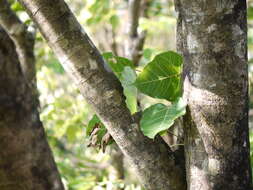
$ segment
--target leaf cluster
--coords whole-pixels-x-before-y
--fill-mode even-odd
[[[136,113],[138,110],[138,91],[144,94],[154,98],[167,100],[170,104],[169,106],[160,103],[151,106],[143,111],[142,117],[140,123],[141,129],[144,135],[150,138],[154,138],[158,134],[163,132],[173,125],[175,120],[179,117],[185,114],[185,110],[186,104],[182,98],[181,75],[183,59],[180,55],[172,51],[168,51],[156,55],[152,61],[146,64],[146,65],[139,75],[137,76],[135,68],[132,61],[122,57],[116,56],[109,52],[103,54],[104,58],[114,73],[120,81],[124,89],[124,94],[126,97],[126,104],[132,114]],[[93,129],[97,126],[93,125]]]

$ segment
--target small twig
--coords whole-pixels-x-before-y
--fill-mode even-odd
[[[172,144],[174,145],[170,145],[170,147],[180,146],[184,146],[184,144]]]
[[[168,130],[167,132],[172,135],[176,137],[178,137],[178,135],[177,135],[172,132]]]
[[[113,51],[116,56],[118,56],[118,46],[116,38],[116,32],[114,28],[112,26],[112,41],[111,46]]]

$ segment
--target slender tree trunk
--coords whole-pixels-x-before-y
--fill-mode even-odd
[[[184,118],[185,142],[185,148],[188,190],[247,190],[251,189],[251,174],[249,154],[248,111],[248,92],[247,47],[246,0],[203,0],[176,0],[176,8],[179,13],[178,28],[178,46],[184,57],[184,96],[188,103],[187,115]]]
[[[133,64],[136,66],[138,66],[140,59],[141,59],[145,42],[147,31],[142,31],[141,34],[138,30],[139,26],[139,21],[142,14],[143,13],[148,10],[148,6],[144,6],[144,0],[129,0],[128,4],[129,8],[128,15],[129,15],[128,22],[128,32],[127,39],[124,44],[125,48],[125,57],[127,57],[132,60]]]
[[[33,91],[27,83],[23,73],[21,67],[14,45],[6,33],[0,27],[0,110],[0,190],[62,190],[64,189],[51,152],[47,142],[44,130],[39,118],[39,114],[37,110],[37,101],[35,101]]]
[[[107,73],[104,67],[104,61],[96,48],[88,36],[77,21],[63,0],[20,0],[31,17],[39,27],[40,31],[56,54],[65,69],[72,77],[78,86],[81,92],[89,103],[93,106],[108,130],[122,151],[127,157],[136,171],[142,183],[147,190],[152,190],[156,189],[163,190],[185,190],[185,186],[184,171],[181,167],[180,162],[166,145],[162,144],[160,138],[153,141],[145,137],[140,131],[138,126],[139,122],[134,120],[125,104],[125,98],[123,95],[121,86],[114,76]]]

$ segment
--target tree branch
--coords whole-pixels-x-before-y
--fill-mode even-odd
[[[36,86],[36,79],[35,74],[36,76],[35,62],[34,51],[33,53],[34,47],[35,35],[27,30],[27,26],[23,23],[20,20],[15,13],[11,10],[10,5],[7,0],[1,0],[0,3],[0,23],[5,30],[11,38],[14,41],[23,73],[26,78],[28,83],[34,87]]]
[[[99,52],[86,33],[82,28],[66,4],[63,0],[20,0],[31,17],[36,23],[44,36],[66,70],[78,85],[81,92],[89,103],[92,104],[95,110],[122,151],[129,159],[132,165],[135,169],[140,179],[147,190],[152,189],[166,190],[168,189],[177,190],[186,189],[185,183],[184,172],[177,163],[175,163],[173,153],[168,151],[168,148],[156,141],[155,142],[143,136],[138,126],[138,123],[134,122],[132,117],[125,104],[125,97],[123,96],[122,89],[118,80],[107,72],[104,67],[105,63]]]
[[[140,0],[129,0],[129,26],[128,41],[126,45],[126,56],[130,58],[133,61],[134,65],[138,65],[139,62],[142,55],[142,52],[145,41],[146,36],[147,32],[145,31],[144,31],[139,34],[138,31],[140,15],[141,15],[142,1]],[[143,8],[143,12],[145,12],[148,7],[146,5],[144,10]]]
[[[134,64],[135,65],[137,66],[138,65],[140,60],[142,56],[142,53],[145,42],[146,37],[147,33],[147,31],[144,31],[140,33],[137,38],[133,39],[132,40],[132,50],[130,50],[131,52],[131,58]]]
[[[141,1],[142,0],[129,0],[129,5],[130,19],[129,24],[130,22],[129,35],[132,37],[137,37],[138,33],[139,19],[140,15]]]

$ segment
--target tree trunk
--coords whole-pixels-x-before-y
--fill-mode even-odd
[[[95,110],[118,145],[134,167],[142,183],[147,190],[152,190],[156,189],[163,190],[185,190],[185,184],[184,171],[181,167],[180,160],[175,157],[174,153],[159,140],[153,141],[145,137],[140,130],[138,126],[139,122],[134,120],[126,106],[120,83],[113,75],[106,72],[104,65],[104,61],[100,54],[88,36],[77,21],[63,0],[20,0],[31,17],[39,27],[42,34],[44,36],[66,70],[78,85],[81,92],[89,103],[95,108]]]
[[[21,67],[13,42],[4,31],[0,27],[0,110],[0,190],[62,190],[64,189],[51,152],[47,142],[44,130],[39,118],[39,114],[37,109],[38,105],[38,101],[34,99],[33,87],[27,83],[23,73]]]
[[[187,113],[184,119],[185,141],[185,148],[187,175],[188,190],[247,190],[251,189],[251,174],[249,154],[248,111],[248,82],[247,59],[247,41],[246,0],[214,0],[210,1],[204,0],[176,0],[176,8],[179,13],[178,26],[178,47],[184,57],[184,96],[188,103]]]

